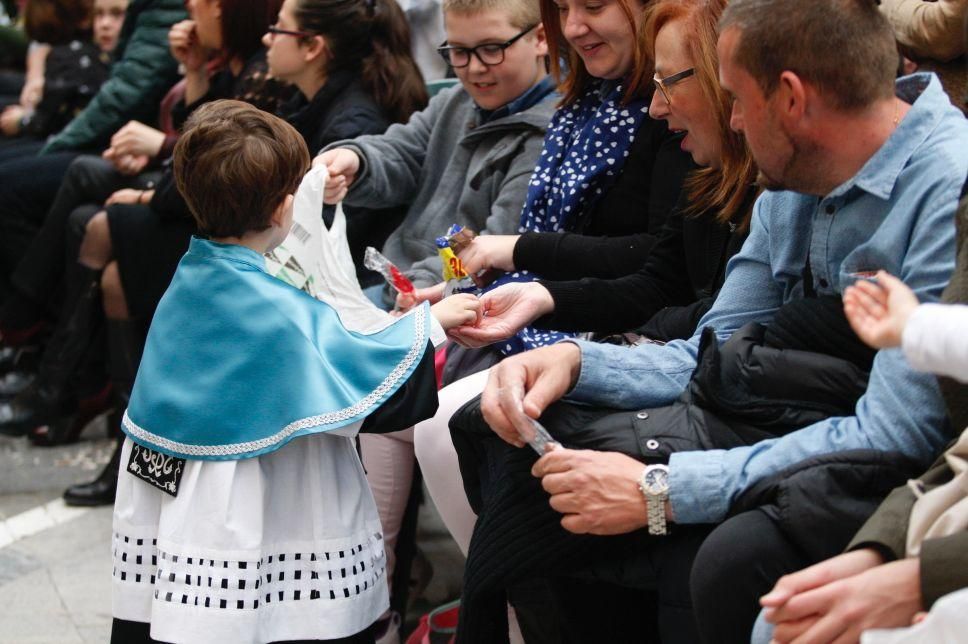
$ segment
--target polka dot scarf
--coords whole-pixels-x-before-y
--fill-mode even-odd
[[[647,115],[648,101],[642,98],[622,105],[623,86],[615,81],[597,81],[577,101],[556,111],[546,133],[543,149],[531,178],[526,202],[522,212],[519,232],[555,232],[572,230],[580,217],[589,214],[620,174],[638,129]],[[498,347],[504,355],[509,355],[558,342],[575,334],[526,327]],[[525,270],[502,275],[485,290],[491,290],[504,283],[534,281],[540,277]]]

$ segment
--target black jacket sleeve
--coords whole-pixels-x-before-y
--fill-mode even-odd
[[[365,419],[360,432],[377,433],[387,433],[405,429],[431,417],[436,413],[438,407],[437,386],[434,365],[434,350],[429,341],[422,359],[406,382],[378,408]]]
[[[513,257],[515,267],[520,270],[528,270],[551,280],[575,280],[585,277],[614,278],[628,275],[641,268],[654,245],[661,230],[678,202],[684,178],[695,166],[688,155],[679,148],[681,137],[670,133],[661,121],[646,121],[640,130],[621,175],[603,198],[583,220],[576,223],[572,233],[524,233],[515,245]]]
[[[575,281],[556,281],[542,280],[541,284],[550,292],[555,302],[555,312],[537,320],[534,326],[565,331],[593,331],[605,333],[624,331],[641,326],[664,307],[686,305],[695,301],[695,293],[687,266],[683,238],[683,217],[678,213],[669,218],[656,245],[645,262],[636,272],[617,279],[590,277]]]

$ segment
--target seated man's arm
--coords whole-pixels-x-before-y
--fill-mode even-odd
[[[783,288],[773,274],[770,264],[770,232],[761,209],[762,201],[755,206],[750,236],[739,253],[728,263],[726,280],[712,308],[700,321],[694,336],[687,341],[676,340],[663,346],[645,344],[632,348],[586,342],[576,342],[581,350],[581,370],[578,382],[568,397],[573,400],[620,409],[638,409],[669,404],[681,394],[695,369],[700,332],[705,326],[714,328],[720,343],[748,322],[768,322],[783,301]]]
[[[900,453],[928,465],[949,439],[944,405],[934,376],[915,371],[904,358],[900,349],[881,350],[875,358],[867,390],[857,403],[854,416],[828,419],[776,439],[766,440],[751,446],[724,450],[685,452],[673,454],[670,460],[670,501],[676,521],[684,523],[718,522],[723,520],[731,504],[741,493],[760,480],[810,457],[852,449],[871,449]],[[902,280],[924,301],[936,301],[950,278],[954,263],[954,229],[952,225],[958,192],[942,186],[920,204],[922,214],[911,232],[902,265],[896,269]]]

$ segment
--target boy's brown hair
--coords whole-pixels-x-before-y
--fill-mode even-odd
[[[540,22],[540,10],[535,0],[444,0],[442,8],[445,13],[472,14],[495,10],[504,12],[512,26],[522,30]]]
[[[310,165],[308,150],[303,139],[293,127],[281,119],[243,102],[231,100],[218,100],[206,104],[194,111],[185,124],[185,128],[174,149],[174,174],[177,186],[189,207],[202,233],[212,237],[240,237],[246,233],[269,229],[271,215],[289,194],[293,194]]]

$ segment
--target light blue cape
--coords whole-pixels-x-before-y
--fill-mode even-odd
[[[123,427],[132,440],[166,454],[191,459],[218,460],[246,458],[273,451],[295,437],[340,428],[364,418],[406,382],[426,351],[430,322],[427,304],[378,331],[367,335],[346,330],[333,308],[265,273],[263,257],[248,248],[194,238],[153,318]]]

